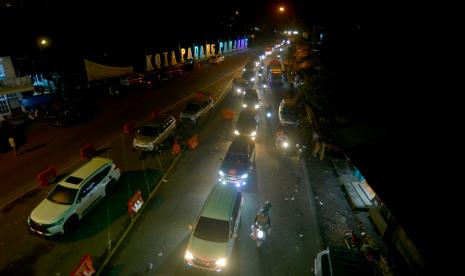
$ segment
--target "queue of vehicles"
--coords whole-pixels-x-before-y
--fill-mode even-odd
[[[188,266],[214,271],[222,271],[227,268],[239,227],[243,202],[241,188],[247,185],[251,176],[255,171],[255,162],[256,154],[254,141],[258,130],[258,123],[257,112],[259,108],[259,101],[257,93],[253,86],[253,80],[242,79],[233,84],[234,91],[241,96],[241,110],[235,125],[234,131],[235,136],[228,149],[218,172],[219,179],[210,192],[199,215],[189,239],[184,258]],[[52,236],[66,233],[73,230],[77,225],[80,219],[95,206],[97,202],[110,193],[111,189],[121,176],[120,170],[112,160],[100,157],[96,157],[91,160],[56,184],[48,196],[32,211],[28,221],[29,228],[32,233],[44,236]],[[177,125],[174,116],[162,114],[150,122],[137,129],[133,142],[133,148],[142,151],[153,151],[173,135]],[[180,115],[180,119],[197,122],[202,117],[206,115],[213,106],[213,101],[209,98],[194,98],[185,105]],[[147,77],[138,76],[124,81],[124,85],[133,83],[137,85],[145,82]],[[284,105],[280,109],[280,121],[288,122],[286,109]],[[256,64],[255,58],[253,63],[256,69],[261,63]],[[251,66],[248,70],[255,72]]]

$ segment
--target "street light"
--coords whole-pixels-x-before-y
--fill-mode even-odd
[[[280,13],[285,12],[285,8],[282,6],[279,7],[279,12],[282,12]]]
[[[43,49],[49,45],[49,41],[45,38],[40,38],[38,41],[40,42],[38,43],[41,61],[42,66],[44,71],[46,70],[46,66],[44,56]]]

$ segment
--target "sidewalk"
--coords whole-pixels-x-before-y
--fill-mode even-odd
[[[344,239],[346,233],[354,232],[359,237],[362,232],[366,233],[367,239],[374,247],[378,249],[381,255],[385,256],[388,264],[380,275],[407,275],[412,274],[406,267],[401,257],[393,247],[385,242],[379,234],[369,215],[368,208],[355,190],[347,191],[347,187],[352,186],[356,183],[360,183],[358,177],[354,173],[354,169],[347,161],[338,156],[327,154],[322,161],[318,157],[308,156],[308,158],[302,161],[307,168],[314,193],[318,212],[318,217],[322,238],[326,246],[341,248],[347,248]]]

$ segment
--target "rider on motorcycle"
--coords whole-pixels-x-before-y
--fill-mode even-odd
[[[276,133],[277,138],[276,139],[276,144],[278,148],[285,147],[283,148],[287,148],[289,145],[288,137],[282,129],[279,129]]]
[[[268,201],[266,201],[263,207],[261,207],[255,219],[254,225],[256,225],[264,227],[266,229],[270,229],[271,227],[271,203]]]

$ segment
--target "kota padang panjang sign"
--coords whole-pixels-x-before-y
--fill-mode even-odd
[[[213,43],[206,43],[205,45],[201,44],[197,45],[193,44],[193,47],[187,47],[187,52],[185,48],[180,48],[178,54],[179,62],[183,63],[187,60],[192,59],[196,61],[204,60],[216,55],[216,50],[217,44]],[[155,69],[155,68],[159,69],[163,66],[164,67],[174,66],[178,65],[176,54],[176,50],[171,50],[170,60],[168,57],[169,52],[163,52],[163,65],[160,53],[153,55],[146,55],[146,71],[150,71]],[[245,49],[247,49],[248,45],[248,41],[246,38],[234,40],[222,41],[218,41],[218,54],[232,53],[233,52]],[[155,67],[152,65],[155,64]]]

